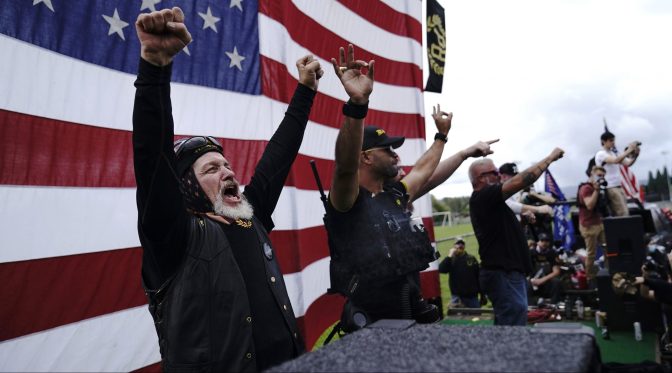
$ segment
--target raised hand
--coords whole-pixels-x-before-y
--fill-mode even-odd
[[[641,143],[637,141],[633,141],[626,147],[625,152],[626,153],[630,155],[635,155],[633,156],[639,155],[640,150],[639,146]]]
[[[561,149],[556,147],[551,153],[550,155],[551,161],[555,161],[563,157],[564,153],[564,150]]]
[[[319,61],[315,59],[312,55],[306,55],[298,60],[296,64],[299,74],[299,82],[304,85],[314,90],[317,90],[319,80],[322,76],[324,72],[321,68]]]
[[[184,14],[180,8],[174,7],[175,8],[140,14],[137,19],[135,24],[138,37],[141,44],[141,57],[148,62],[158,66],[164,66],[170,64],[174,56],[193,40],[184,23]]]
[[[444,134],[448,134],[451,127],[451,125],[453,114],[444,112],[440,108],[440,104],[437,104],[433,109],[432,116],[435,122],[438,132]]]
[[[480,141],[471,146],[465,150],[466,158],[471,157],[484,157],[490,154],[492,154],[495,152],[489,146],[499,141],[499,139],[493,139],[495,140],[484,141]]]
[[[370,95],[373,89],[374,77],[374,60],[367,62],[360,60],[355,60],[354,55],[354,48],[352,44],[348,44],[348,48],[347,59],[344,48],[339,48],[339,61],[333,58],[331,60],[335,73],[340,80],[350,98],[353,103],[362,105],[368,103]],[[365,75],[362,71],[362,68],[369,68]]]

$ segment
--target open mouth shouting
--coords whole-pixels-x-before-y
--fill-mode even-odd
[[[233,180],[225,182],[221,189],[221,195],[224,202],[232,204],[236,204],[240,202],[241,198],[239,186],[236,181]]]

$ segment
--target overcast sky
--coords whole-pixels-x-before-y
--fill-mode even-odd
[[[522,170],[546,156],[556,145],[566,150],[564,157],[549,168],[560,186],[575,185],[582,181],[588,160],[600,147],[599,137],[603,131],[603,116],[616,136],[616,144],[621,152],[630,141],[637,140],[643,142],[641,155],[633,168],[640,182],[648,182],[648,171],[672,166],[672,0],[651,1],[597,1],[581,0],[571,1],[473,0],[469,1],[439,0],[446,12],[447,50],[443,94],[425,93],[428,141],[433,141],[435,130],[431,116],[431,106],[439,101],[444,109],[455,113],[444,158],[478,140],[502,139],[492,147],[496,151],[491,157],[497,165],[515,160]],[[467,160],[449,180],[432,192],[438,198],[470,195],[471,189],[466,171],[472,160]],[[540,180],[536,187],[544,188]]]

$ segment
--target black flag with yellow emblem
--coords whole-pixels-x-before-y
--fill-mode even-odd
[[[437,0],[427,0],[427,20],[426,24],[427,30],[427,52],[429,64],[429,75],[425,90],[427,91],[441,93],[442,89],[445,60],[446,47],[445,40],[445,15],[443,7],[439,4]]]

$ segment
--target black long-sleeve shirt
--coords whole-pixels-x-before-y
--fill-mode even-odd
[[[190,214],[186,209],[179,186],[180,179],[175,170],[175,157],[173,149],[174,128],[170,97],[171,66],[157,67],[141,59],[139,68],[133,123],[134,163],[137,187],[138,225],[140,240],[143,247],[143,279],[148,288],[157,289],[179,269],[188,247]],[[253,332],[258,370],[264,369],[296,355],[292,342],[292,332],[288,331],[283,319],[283,311],[277,304],[265,276],[263,250],[259,247],[261,243],[252,228],[236,225],[222,226],[233,252],[238,268],[231,268],[232,272],[239,269],[244,279],[253,320]],[[301,144],[315,92],[299,83],[284,118],[276,132],[269,141],[249,183],[243,193],[254,209],[254,215],[262,224],[266,232],[270,232],[274,226],[271,216],[276,206],[285,181]],[[227,154],[228,157],[245,156],[238,154]]]

